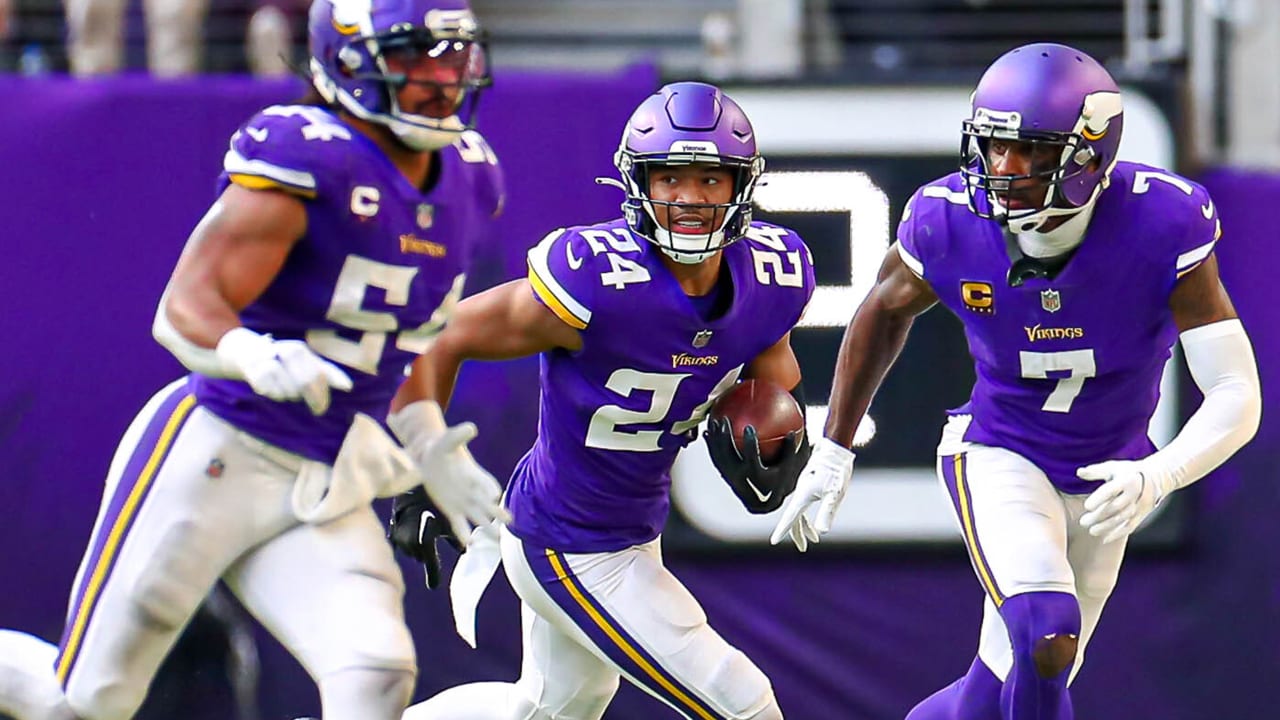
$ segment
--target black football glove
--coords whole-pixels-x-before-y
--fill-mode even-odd
[[[395,548],[423,564],[428,588],[433,589],[439,586],[441,578],[441,562],[436,540],[445,539],[455,550],[462,552],[462,547],[452,532],[447,521],[439,516],[423,488],[420,486],[393,499],[393,509],[387,537]]]
[[[803,429],[795,431],[784,437],[779,458],[771,466],[765,466],[760,460],[758,439],[755,428],[749,425],[743,430],[744,452],[740,454],[734,443],[731,425],[727,418],[709,418],[704,436],[712,462],[748,511],[754,514],[764,514],[779,508],[787,496],[795,489],[798,478],[809,458],[812,448],[805,438]]]

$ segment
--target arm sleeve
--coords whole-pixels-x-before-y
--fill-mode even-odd
[[[1249,338],[1239,319],[1230,319],[1187,330],[1181,334],[1181,342],[1191,375],[1204,395],[1203,402],[1170,443],[1144,461],[1153,471],[1161,496],[1196,481],[1223,463],[1254,436],[1260,423],[1261,399],[1257,366]]]

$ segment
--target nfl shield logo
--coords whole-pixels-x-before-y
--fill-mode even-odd
[[[708,345],[712,335],[712,330],[702,330],[696,333],[692,341],[692,346],[695,348],[702,348]]]
[[[428,229],[433,225],[434,217],[434,209],[433,205],[426,203],[418,204],[416,220],[418,225],[421,229]]]
[[[1043,309],[1048,312],[1053,313],[1061,309],[1061,300],[1059,291],[1049,289],[1041,290],[1041,304]]]

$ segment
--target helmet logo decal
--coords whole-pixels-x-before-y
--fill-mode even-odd
[[[333,26],[340,34],[347,35],[353,35],[360,31],[359,23],[344,24],[340,23],[336,17],[332,17],[331,20]]]
[[[370,15],[372,8],[372,0],[333,0],[331,21],[333,26],[341,35],[353,35],[360,31],[362,24],[370,22]]]
[[[1084,99],[1080,117],[1083,122],[1080,131],[1082,137],[1091,142],[1101,140],[1108,132],[1111,120],[1122,113],[1122,106],[1120,94],[1115,92],[1097,92],[1087,95]]]

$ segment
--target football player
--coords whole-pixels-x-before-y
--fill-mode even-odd
[[[1080,667],[1087,644],[1116,580],[1127,539],[1164,498],[1216,468],[1252,437],[1260,419],[1260,391],[1251,343],[1219,278],[1214,249],[1222,231],[1214,204],[1202,186],[1168,171],[1116,159],[1124,123],[1121,96],[1114,81],[1094,58],[1062,44],[1031,44],[1008,52],[988,67],[972,97],[972,115],[963,122],[961,170],[923,186],[911,197],[875,287],[846,331],[836,370],[829,422],[771,539],[775,543],[805,527],[825,533],[851,479],[853,432],[906,338],[914,317],[941,301],[964,325],[978,377],[969,402],[950,412],[937,453],[938,476],[952,503],[975,573],[986,596],[978,653],[967,675],[914,708],[909,720],[1011,720],[1072,718],[1068,684]],[[1180,340],[1187,364],[1205,399],[1175,438],[1158,452],[1146,432],[1157,402],[1161,375],[1175,340]]]
[[[193,372],[156,394],[126,432],[111,466],[98,518],[71,594],[66,628],[51,665],[47,648],[22,635],[0,635],[5,673],[27,673],[18,683],[25,697],[6,699],[0,709],[17,717],[127,720],[139,707],[157,667],[210,588],[221,579],[315,679],[326,718],[399,718],[416,682],[415,654],[402,612],[403,582],[370,501],[423,483],[458,537],[503,515],[498,482],[474,462],[465,448],[475,426],[446,427],[438,403],[404,392],[395,414],[387,412],[409,364],[429,345],[457,302],[477,231],[501,206],[502,188],[495,156],[469,124],[477,96],[490,81],[483,40],[466,0],[412,0],[377,4],[356,0],[316,0],[310,10],[310,74],[320,101],[314,105],[271,106],[249,120],[232,138],[219,182],[220,195],[191,235],[161,301],[154,326],[155,337]]]
[[[451,587],[460,632],[471,635],[474,602],[495,569],[497,555],[522,602],[524,658],[517,683],[480,683],[452,688],[407,711],[406,718],[474,718],[585,720],[600,718],[624,677],[689,718],[781,719],[769,680],[749,659],[711,628],[697,600],[663,564],[659,540],[669,508],[670,470],[679,450],[689,444],[715,398],[743,377],[764,378],[792,390],[803,408],[800,372],[788,339],[815,287],[809,250],[792,230],[752,220],[752,195],[763,168],[750,121],[735,102],[713,86],[683,81],[666,86],[639,105],[627,124],[615,160],[626,196],[622,218],[601,224],[557,229],[528,251],[528,276],[463,301],[432,349],[418,361],[413,378],[435,378],[415,392],[446,401],[462,360],[511,358],[540,353],[540,410],[537,440],[515,469],[505,497],[512,523],[479,531],[454,573]],[[781,506],[809,452],[801,431],[791,434],[773,465],[760,464],[758,440],[749,430],[742,453],[735,449],[728,423],[715,423],[706,432],[712,458],[750,512],[768,512]],[[413,518],[422,516],[402,503],[396,515],[409,532],[393,534],[400,546],[415,554],[435,541]],[[466,565],[490,552],[495,560],[480,572]]]

